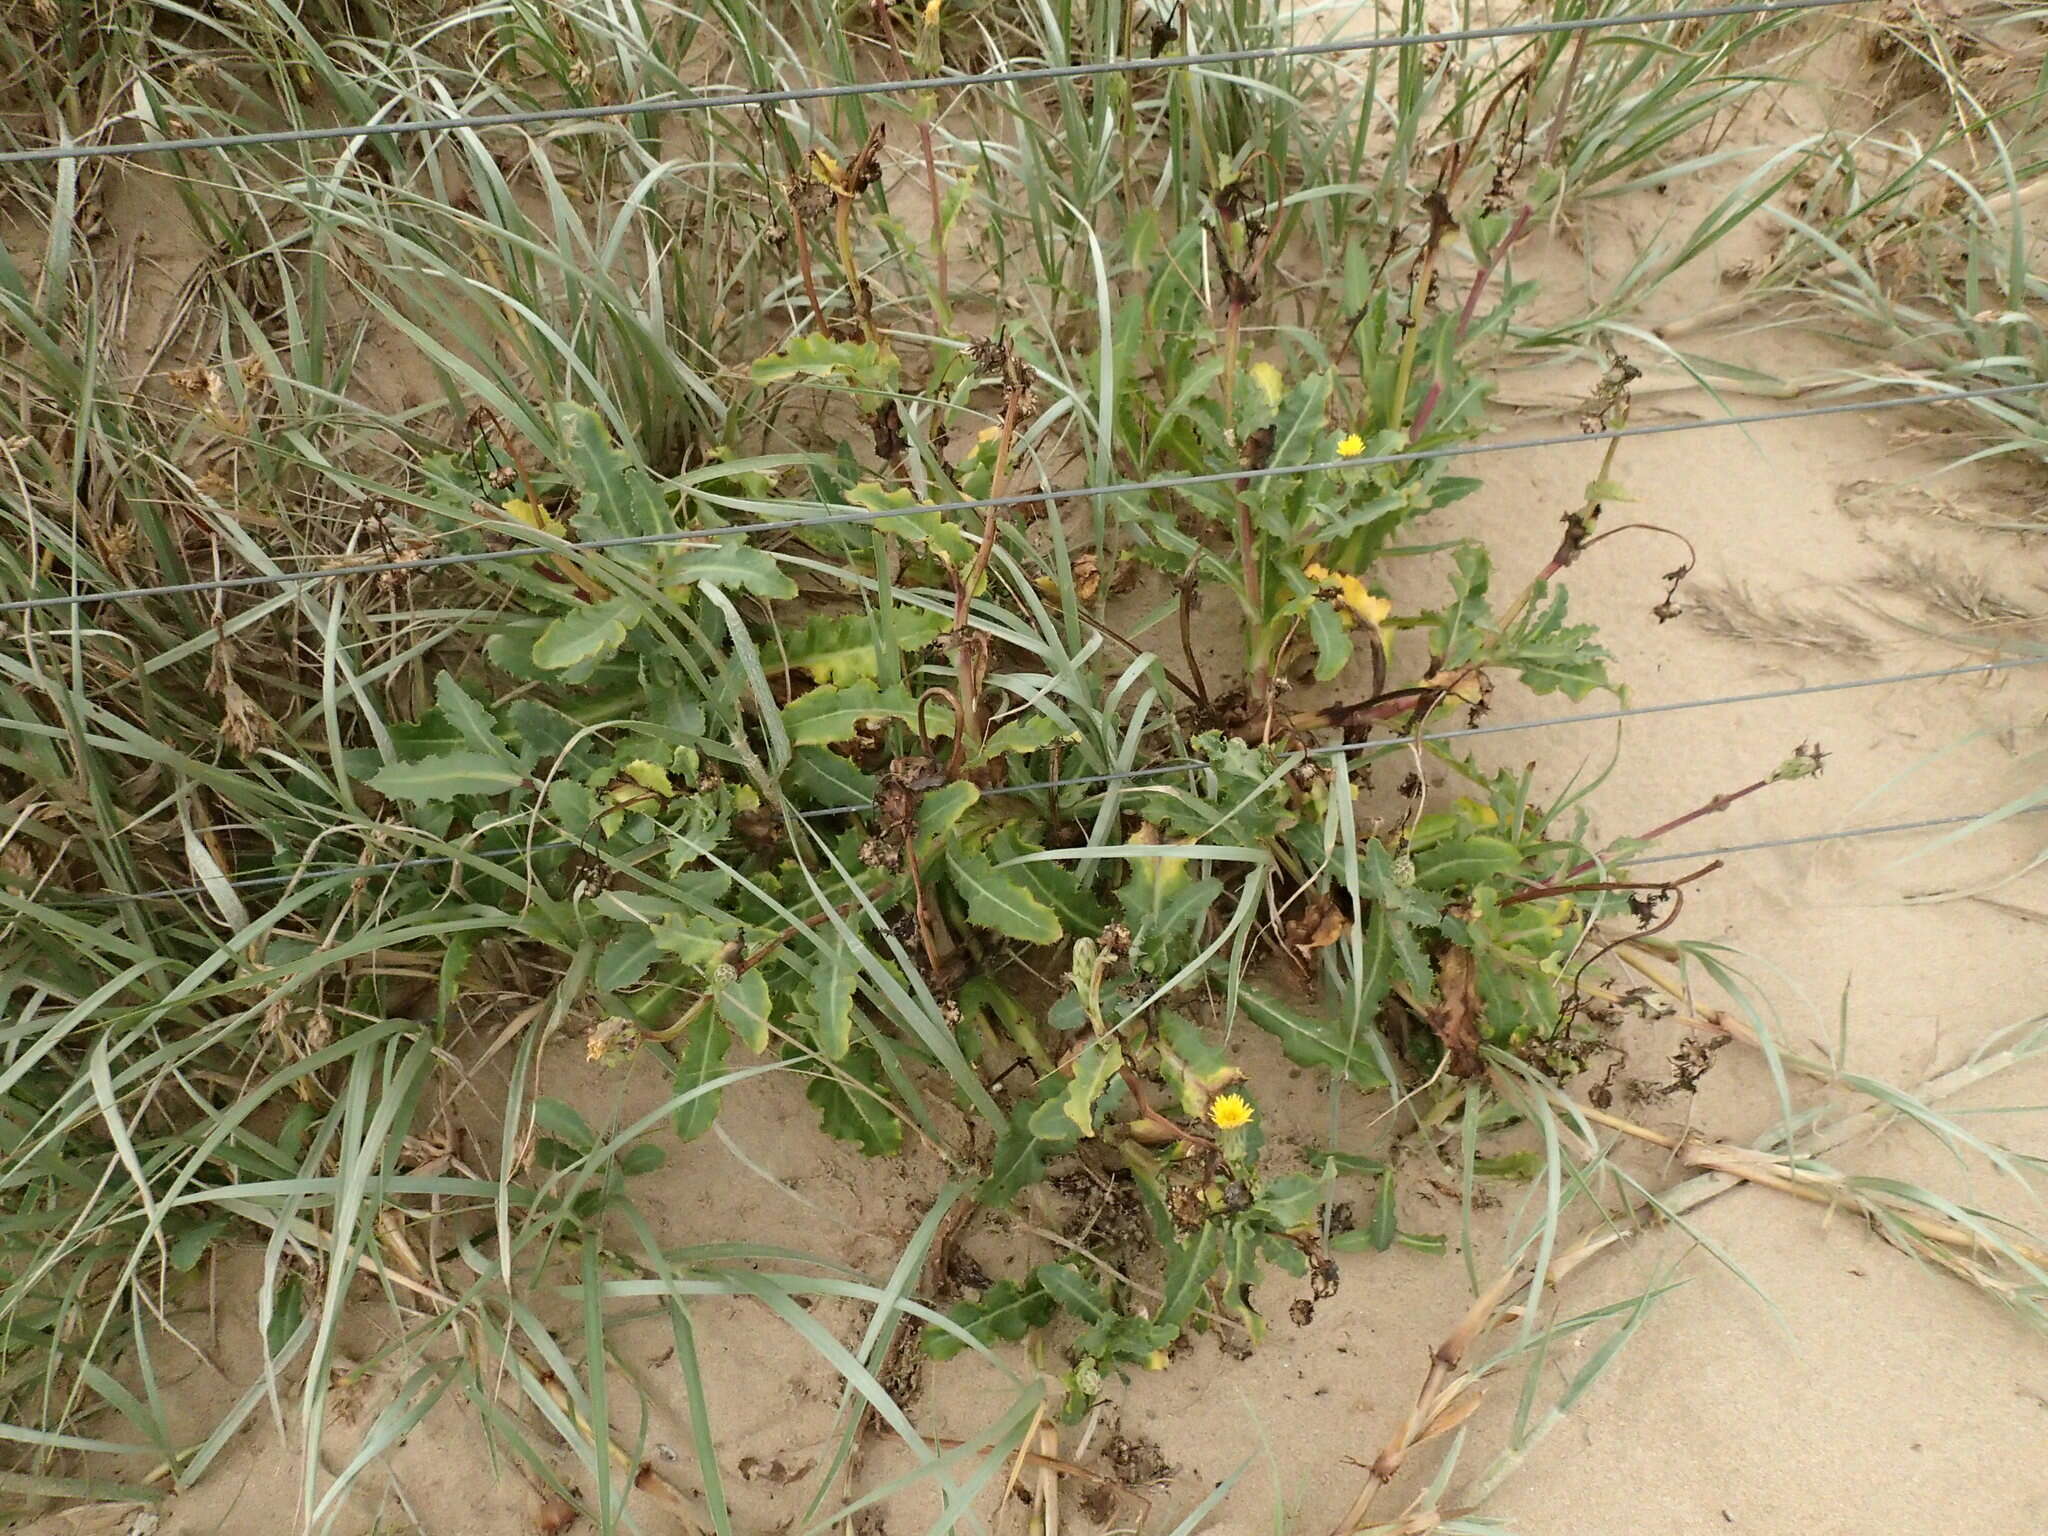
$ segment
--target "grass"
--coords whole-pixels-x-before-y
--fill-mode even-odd
[[[530,545],[521,561],[17,612],[0,651],[0,1135],[0,1393],[14,1499],[157,1498],[205,1479],[249,1423],[321,1446],[342,1385],[378,1370],[403,1383],[340,1466],[299,1458],[298,1519],[332,1529],[386,1452],[445,1401],[461,1402],[508,1464],[609,1531],[664,1507],[721,1534],[746,1523],[699,1353],[709,1307],[739,1300],[793,1334],[843,1396],[799,1521],[820,1530],[908,1496],[969,1524],[1020,1471],[1040,1429],[1167,1348],[1148,1327],[1258,1327],[1240,1285],[1283,1259],[1336,1247],[1326,1181],[1264,1170],[1205,1116],[1232,1068],[1203,1051],[1249,1020],[1327,1083],[1331,1128],[1389,1083],[1374,1124],[1462,1123],[1460,1180],[1471,1192],[1505,1133],[1536,1138],[1528,1205],[1482,1276],[1466,1340],[1577,1263],[1577,1208],[1681,1214],[1687,1197],[1632,1186],[1568,1090],[1599,1032],[1560,1007],[1560,977],[1628,924],[1579,806],[1440,750],[1466,802],[1371,798],[1353,761],[1311,771],[1295,745],[1466,706],[1481,672],[1572,693],[1606,681],[1544,578],[1488,602],[1485,554],[1394,537],[1464,489],[1434,469],[981,520],[916,513],[920,503],[1249,464],[1256,449],[1312,460],[1345,422],[1375,444],[1453,444],[1477,433],[1490,368],[1597,348],[1744,220],[1777,217],[1793,232],[1761,287],[1848,314],[1873,360],[1910,334],[1923,378],[2004,382],[2033,366],[2024,311],[2034,279],[1977,179],[1991,165],[2015,205],[2033,170],[2028,99],[1964,113],[1957,138],[1997,148],[1964,170],[1943,142],[1869,187],[1862,166],[1895,129],[1753,157],[1726,137],[1808,59],[1826,24],[1771,16],[938,95],[7,170],[1,273],[1,598],[48,597]],[[1128,7],[350,6],[51,0],[45,24],[0,38],[0,116],[10,145],[627,100],[723,82],[752,88],[1268,44],[1370,23],[1352,8],[1203,7],[1155,38]],[[661,1234],[655,1168],[696,1160],[725,1093],[796,1086],[842,1141],[916,1160],[933,1200],[883,1276],[728,1234],[681,1246]],[[1624,1304],[1515,1328],[1429,1380],[1380,1462],[1450,1443],[1406,1519],[1493,1530],[1475,1504],[1571,1409],[1648,1314],[1662,1282]],[[1159,1211],[1142,1276],[1088,1252],[1024,1275],[1016,1306],[1061,1312],[1067,1358],[1020,1371],[987,1297],[947,1308],[941,1274],[977,1195],[1053,1227],[1040,1176],[1081,1138],[1110,1138]],[[1835,1174],[1806,1145],[1702,1177],[1800,1183],[2023,1310],[2038,1307],[2032,1240],[1926,1194]],[[1527,320],[1526,244],[1650,183],[1741,173],[1581,313]],[[199,1277],[252,1255],[263,1370],[195,1435],[177,1389]],[[898,1397],[919,1328],[1003,1372],[1003,1402],[977,1438],[943,1447]],[[650,1317],[669,1330],[687,1406],[694,1499],[649,1459],[624,1327]],[[564,554],[560,537],[732,525],[854,506],[899,517],[703,548]],[[652,1090],[606,1118],[548,1088],[547,1051],[576,1036]],[[1475,1385],[1521,1373],[1507,1451],[1456,1483]],[[1902,293],[1869,265],[1894,244],[1962,238],[1931,290]],[[1840,1082],[2024,1178],[2029,1168],[1879,1084]],[[1900,213],[1932,165],[1966,189],[1944,224]],[[2031,450],[2038,414],[1987,404],[1987,454]],[[1830,220],[1790,218],[1782,196],[1818,164]],[[1459,858],[1444,888],[1527,918],[1474,924],[1428,882]],[[1188,634],[1220,613],[1237,660],[1203,665]],[[1390,1173],[1359,1247],[1400,1241]],[[907,1471],[854,1477],[877,1434],[898,1442]],[[1553,1344],[1601,1339],[1558,1390]],[[1289,694],[1318,682],[1363,696],[1350,713]],[[1003,793],[1190,762],[1189,774]],[[851,1340],[812,1314],[828,1299],[860,1311]],[[1215,1204],[1177,1227],[1167,1197]]]

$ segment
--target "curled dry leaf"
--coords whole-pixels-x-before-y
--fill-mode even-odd
[[[1472,952],[1455,944],[1444,951],[1438,966],[1439,1003],[1425,1012],[1426,1022],[1446,1049],[1453,1073],[1465,1077],[1477,1076],[1482,1069],[1479,1058],[1481,1003],[1476,984],[1476,967]]]

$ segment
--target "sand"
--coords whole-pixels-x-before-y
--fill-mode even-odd
[[[1694,1236],[1667,1230],[1618,1248],[1574,1275],[1544,1309],[1574,1313],[1672,1281],[1613,1370],[1530,1452],[1485,1511],[1526,1536],[1971,1530],[2014,1535],[2048,1529],[2048,1351],[1991,1299],[1887,1246],[1853,1219],[1763,1188],[1742,1187],[1700,1210]],[[1629,443],[1615,469],[1638,498],[1624,513],[1681,530],[1700,551],[1695,582],[1732,584],[1852,627],[1866,643],[1802,648],[1653,617],[1675,546],[1651,536],[1605,542],[1567,577],[1576,615],[1596,620],[1637,705],[1721,696],[1963,664],[1997,652],[1995,631],[1959,644],[1928,637],[1942,622],[1876,582],[1900,547],[1959,563],[2043,608],[2039,544],[1930,517],[1930,488],[1951,504],[2015,494],[2013,478],[1979,470],[1926,479],[1954,456],[1937,412],[1898,412]],[[2038,1008],[2048,937],[2048,869],[2014,877],[2048,842],[2042,823],[2018,820],[1940,848],[1925,833],[1740,853],[1690,893],[1679,934],[1736,949],[1780,1041],[1897,1085],[1917,1085]],[[1403,1227],[1453,1234],[1448,1256],[1397,1251],[1341,1258],[1343,1285],[1304,1328],[1287,1322],[1288,1282],[1261,1292],[1272,1335],[1246,1359],[1204,1336],[1168,1371],[1110,1387],[1098,1414],[1056,1441],[1060,1456],[1133,1481],[1154,1532],[1169,1530],[1223,1478],[1238,1479],[1208,1530],[1326,1532],[1351,1501],[1470,1295],[1455,1205],[1430,1188],[1426,1147],[1402,1164]],[[1486,739],[1485,762],[1539,761],[1548,786],[1614,761],[1594,804],[1603,834],[1635,833],[1757,777],[1805,742],[1830,754],[1819,779],[1776,787],[1685,831],[1682,848],[1713,848],[1992,807],[2039,785],[2048,668],[1747,704]],[[732,1091],[715,1135],[680,1150],[635,1192],[665,1244],[743,1239],[824,1253],[883,1279],[939,1181],[929,1158],[872,1164],[820,1135],[795,1084],[770,1077]],[[737,1529],[775,1531],[803,1517],[843,1413],[837,1377],[787,1324],[751,1302],[696,1307],[709,1404]],[[375,1460],[332,1528],[469,1536],[559,1529],[550,1501],[450,1396]],[[259,1411],[200,1485],[141,1517],[125,1506],[65,1511],[22,1528],[42,1536],[240,1536],[284,1528],[301,1475],[289,1395],[280,1422]],[[1536,569],[1600,459],[1594,445],[1484,460],[1485,489],[1450,514],[1443,531],[1482,535],[1503,573]],[[683,1385],[658,1318],[616,1330],[615,1427],[670,1487],[697,1496]],[[1738,1044],[1720,1051],[1700,1089],[1633,1111],[1653,1128],[1748,1144],[1778,1123],[1778,1091],[1758,1055]],[[174,1387],[191,1425],[203,1425],[252,1379],[256,1354],[240,1309],[253,1258],[218,1259],[200,1332],[209,1359]],[[1850,1171],[1909,1179],[2025,1217],[2014,1187],[1896,1128],[1836,1154]],[[910,1415],[926,1436],[971,1435],[1009,1400],[1010,1384],[983,1363],[930,1368]],[[1623,265],[1641,207],[1609,205],[1530,249],[1526,268],[1596,277]],[[544,1053],[544,1087],[598,1118],[654,1102],[655,1081],[596,1069],[570,1037]],[[1502,434],[1568,431],[1589,373],[1536,369],[1503,378]],[[1233,1042],[1282,1133],[1321,1135],[1328,1105],[1258,1037]],[[347,1389],[322,1453],[330,1475],[357,1453],[357,1429],[400,1389],[404,1369],[376,1363]],[[1506,1441],[1520,1378],[1506,1379],[1476,1414],[1448,1505]],[[1635,422],[1718,415],[1667,368],[1644,381]],[[1473,1223],[1472,1265],[1490,1277],[1525,1193],[1511,1184]],[[962,1245],[991,1270],[1052,1255],[1034,1237],[988,1221]],[[1975,1108],[2048,1103],[2048,1067],[2034,1067],[1964,1096]],[[1624,1074],[1656,1082],[1681,1032],[1637,1029]],[[2048,1157],[2048,1113],[1973,1121],[2023,1151]],[[370,1360],[390,1316],[366,1289],[343,1353]],[[1775,338],[1771,365],[1793,378],[1840,361],[1820,345]],[[1493,720],[1540,719],[1585,708],[1501,688]],[[849,1345],[867,1324],[861,1308],[825,1300],[806,1316]],[[867,1529],[904,1533],[929,1523],[930,1501],[912,1494]],[[1061,1525],[1094,1531],[1080,1479],[1057,1483]],[[871,1482],[907,1465],[902,1449],[877,1435],[859,1470]],[[1551,1394],[1589,1359],[1592,1343],[1561,1349],[1543,1372]],[[683,1529],[665,1502],[635,1496],[641,1530]],[[1656,1187],[1686,1176],[1649,1155],[1630,1163]],[[1015,1532],[1027,1514],[983,1498],[981,1516]],[[1411,1473],[1377,1509],[1391,1519],[1417,1481]],[[162,241],[142,280],[168,289]],[[1353,1101],[1342,1114],[1356,1128],[1384,1106]],[[1126,1497],[1110,1513],[1126,1528],[1143,1507]],[[1797,1104],[1846,1094],[1795,1085]],[[1426,1477],[1441,1441],[1413,1458]]]

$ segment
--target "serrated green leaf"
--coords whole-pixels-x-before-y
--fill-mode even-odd
[[[1159,1368],[1165,1364],[1163,1353],[1178,1337],[1179,1329],[1138,1315],[1116,1312],[1098,1321],[1075,1340],[1071,1350],[1076,1356],[1093,1359],[1101,1366],[1121,1362],[1137,1362],[1149,1368]]]
[[[1360,864],[1360,889],[1370,901],[1406,923],[1428,926],[1434,923],[1440,914],[1436,899],[1413,883],[1403,883],[1387,848],[1375,839],[1365,844]]]
[[[1277,1000],[1256,987],[1245,985],[1239,991],[1240,1003],[1250,1020],[1276,1037],[1287,1057],[1298,1065],[1338,1073],[1367,1090],[1387,1086],[1365,1041],[1347,1042],[1345,1028],[1336,1021],[1304,1012]]]
[[[1061,938],[1060,924],[1052,909],[1010,870],[998,870],[986,856],[956,847],[948,852],[947,864],[955,886],[966,901],[969,920],[1011,939],[1034,944],[1053,944]]]
[[[878,787],[875,778],[841,755],[822,747],[799,747],[792,752],[791,773],[802,792],[825,807],[864,808],[873,805]]]
[[[1511,871],[1521,868],[1525,861],[1522,850],[1507,839],[1487,834],[1474,834],[1441,842],[1414,854],[1417,884],[1432,891],[1455,887],[1471,888],[1486,884]]]
[[[1078,1274],[1075,1269],[1065,1263],[1047,1263],[1039,1266],[1033,1273],[1034,1282],[1064,1310],[1085,1323],[1098,1324],[1114,1316],[1115,1310],[1097,1287]]]
[[[1226,1225],[1222,1241],[1223,1294],[1226,1307],[1241,1319],[1255,1344],[1264,1337],[1264,1320],[1252,1305],[1251,1290],[1258,1277],[1260,1240],[1264,1234],[1249,1221],[1239,1218]]]
[[[964,814],[980,800],[980,790],[971,780],[959,780],[924,794],[919,804],[917,819],[917,840],[920,859],[928,858],[942,842],[951,837]]]
[[[770,1036],[771,995],[766,975],[757,968],[741,973],[717,989],[714,995],[714,1007],[745,1046],[756,1054],[767,1050]]]
[[[437,803],[472,794],[496,795],[524,784],[525,776],[501,757],[460,750],[410,762],[390,764],[369,779],[370,787],[393,799],[409,803]]]
[[[1156,1314],[1158,1322],[1177,1326],[1184,1323],[1200,1305],[1209,1279],[1222,1260],[1222,1239],[1220,1229],[1215,1222],[1205,1222],[1173,1255],[1167,1267],[1162,1296]]]
[[[977,1189],[976,1198],[986,1205],[1004,1206],[1026,1185],[1045,1177],[1045,1156],[1073,1149],[1080,1137],[1058,1106],[1070,1086],[1065,1076],[1053,1076],[1039,1086],[1030,1098],[1014,1107],[1008,1127],[997,1141],[989,1175]],[[1037,1123],[1044,1123],[1044,1135],[1033,1130]]]
[[[1108,909],[1087,890],[1073,871],[1058,862],[1045,860],[1017,863],[1025,854],[1043,851],[1035,844],[1027,841],[1010,824],[1000,828],[988,847],[988,855],[995,864],[1009,866],[1007,872],[1022,880],[1052,910],[1068,934],[1099,933],[1111,919]]]
[[[1459,545],[1454,554],[1453,596],[1443,609],[1429,616],[1431,653],[1440,658],[1439,671],[1453,671],[1474,661],[1480,654],[1493,621],[1486,597],[1491,575],[1491,559],[1483,547],[1470,542]]]
[[[602,948],[592,977],[599,991],[609,992],[632,986],[642,980],[662,951],[651,928],[636,926],[625,930]]]
[[[1093,1136],[1097,1125],[1097,1105],[1108,1085],[1116,1079],[1125,1059],[1121,1048],[1114,1040],[1095,1040],[1085,1047],[1072,1065],[1072,1085],[1060,1101],[1061,1110],[1082,1137]]]
[[[1063,725],[1050,715],[1034,714],[1006,722],[987,738],[973,760],[977,763],[990,762],[1002,756],[1043,750],[1057,741],[1079,739],[1079,732]]]
[[[1208,1039],[1193,1023],[1174,1010],[1162,1010],[1154,1016],[1158,1035],[1158,1069],[1161,1077],[1174,1092],[1183,1113],[1196,1120],[1205,1116],[1212,1096],[1244,1078],[1242,1071],[1230,1063],[1218,1044]]]
[[[523,774],[530,765],[520,763],[498,735],[496,722],[488,710],[464,689],[452,673],[443,670],[436,676],[436,709],[459,733],[472,750],[518,769]]]
[[[724,538],[707,548],[691,550],[667,560],[661,577],[666,588],[702,583],[773,599],[795,598],[798,588],[770,553],[739,538]]]
[[[1605,668],[1610,654],[1598,644],[1596,627],[1566,623],[1567,593],[1559,588],[1547,606],[1531,610],[1499,643],[1496,661],[1517,670],[1525,686],[1537,694],[1559,692],[1576,701],[1596,690],[1614,688]]]
[[[756,359],[750,368],[752,382],[758,386],[804,377],[840,377],[854,385],[878,391],[894,391],[901,368],[894,354],[869,340],[839,340],[814,333],[796,337],[780,352]]]
[[[688,965],[705,966],[715,962],[737,930],[737,924],[723,922],[703,915],[670,912],[651,931],[651,937],[658,948]]]
[[[1300,1173],[1292,1173],[1274,1179],[1262,1190],[1254,1207],[1274,1229],[1284,1232],[1303,1230],[1315,1219],[1327,1194],[1327,1183],[1322,1177]]]
[[[1018,1342],[1033,1330],[1050,1322],[1058,1305],[1034,1280],[1023,1287],[1005,1278],[989,1288],[979,1301],[963,1302],[948,1310],[949,1319],[984,1343]],[[927,1356],[940,1362],[955,1357],[968,1346],[958,1336],[928,1327],[921,1341]]]
[[[581,493],[573,522],[578,532],[586,537],[643,537],[673,531],[675,524],[669,502],[647,471],[613,444],[598,414],[585,406],[565,405],[560,408],[560,429],[569,449],[572,470]]]
[[[673,1087],[679,1096],[722,1077],[729,1041],[727,1025],[711,1008],[698,1012],[676,1045]],[[673,1111],[673,1128],[678,1138],[686,1142],[704,1134],[714,1122],[719,1111],[722,1088],[702,1093]]]
[[[901,515],[876,519],[873,527],[927,549],[957,570],[970,566],[978,550],[978,543],[957,525],[938,512],[917,510],[921,502],[914,492],[904,489],[887,489],[868,481],[849,487],[844,499],[852,505],[871,511],[890,511],[901,509]]]
[[[1203,918],[1224,892],[1221,882],[1213,878],[1193,879],[1189,859],[1174,857],[1141,857],[1130,860],[1130,872],[1118,892],[1118,901],[1134,934],[1134,945],[1144,968],[1156,974],[1175,969],[1192,953],[1193,942]]]
[[[879,680],[878,651],[884,641],[879,620],[865,612],[835,616],[815,616],[798,630],[779,636],[779,645],[764,647],[763,660],[771,671],[801,670],[816,683],[839,686]],[[899,608],[892,614],[890,642],[899,650],[916,650],[927,644],[947,627],[945,617],[921,609]]]
[[[879,1058],[866,1047],[854,1046],[842,1057],[835,1072],[823,1072],[813,1077],[806,1090],[806,1097],[820,1112],[822,1129],[834,1138],[855,1144],[868,1156],[891,1155],[901,1150],[904,1134],[902,1119],[890,1107]]]
[[[793,747],[814,746],[823,747],[854,739],[864,722],[891,720],[916,725],[918,714],[917,703],[901,685],[881,689],[868,682],[841,686],[819,686],[794,699],[782,711],[783,724]],[[951,736],[953,727],[951,710],[934,702],[924,710],[924,728],[934,736]]]
[[[625,642],[633,623],[637,623],[638,610],[627,598],[613,598],[600,603],[580,605],[551,622],[534,643],[531,654],[533,666],[552,671],[563,671],[601,661],[616,653]]]

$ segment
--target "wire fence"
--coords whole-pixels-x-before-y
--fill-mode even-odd
[[[1000,69],[980,73],[666,97],[611,103],[146,140],[123,144],[69,142],[0,153],[0,166],[121,158],[664,116],[883,96],[1312,59],[1389,49],[1491,40],[1524,40],[1643,26],[1845,8],[1863,0],[1747,0],[1738,3],[1182,54]],[[1918,393],[1831,401],[1818,406],[1510,440],[1463,444],[1029,492],[877,511],[788,502],[811,515],[627,536],[558,541],[517,527],[522,543],[507,547],[0,601],[0,616],[369,577],[400,575],[556,555],[686,545],[727,537],[757,537],[884,520],[910,513],[972,513],[1074,500],[1161,494],[1316,473],[1353,473],[1377,467],[1729,427],[1749,428],[1848,413],[2015,398],[2048,389],[2048,380],[1961,389],[1933,380],[1899,379],[1920,386]],[[1296,761],[1487,736],[1997,672],[2048,662],[2042,655],[1833,683],[1627,707],[1539,720],[1482,724],[1373,741],[1342,742],[1300,749]],[[169,900],[286,886],[307,880],[357,879],[484,858],[518,858],[580,847],[572,838],[519,848],[415,857],[97,896],[93,903]],[[1643,865],[1966,824],[1996,813],[1982,812],[1818,833],[1681,854],[1649,854],[1630,861]],[[1078,787],[1102,788],[1197,772],[1203,764],[1185,759],[1124,771],[994,787],[987,794],[1043,793]],[[805,820],[842,816],[865,807],[831,807],[800,813]]]
[[[1342,742],[1299,749],[1274,766],[1278,774],[1312,758],[1405,750],[1409,747],[1520,732],[1616,722],[1671,713],[1779,701],[1918,682],[1990,675],[2048,663],[2047,654],[1773,690],[1762,690],[1529,720],[1486,723],[1367,741]],[[96,895],[90,904],[178,899],[285,886],[304,880],[352,879],[462,863],[471,859],[512,860],[587,846],[575,839],[553,839],[513,850],[484,850],[353,864],[336,864],[291,872],[162,888],[138,893]],[[1035,794],[1075,788],[1095,789],[1199,772],[1208,765],[1196,759],[1181,759],[1139,768],[994,786],[981,791],[986,797]],[[1658,854],[1630,857],[1631,865],[1710,856],[1840,837],[1858,837],[1980,820],[1994,812],[1985,811],[1920,822],[1901,823],[1689,854]],[[830,820],[871,809],[863,804],[821,808],[796,813],[799,820]]]
[[[0,601],[0,615],[302,584],[337,579],[410,574],[566,554],[683,546],[723,537],[753,538],[820,528],[879,522],[901,516],[982,512],[1114,496],[1138,496],[1325,473],[1355,473],[1376,467],[1668,435],[1701,430],[1789,423],[1845,414],[2013,398],[2048,390],[2048,380],[1831,403],[1816,406],[1678,422],[1655,423],[1521,439],[1328,458],[1314,461],[1014,493],[988,498],[929,502],[887,509],[827,509],[805,517],[576,540],[552,540],[512,521],[490,525],[492,533],[532,536],[517,545],[432,556],[365,562]]]
[[[1381,50],[1493,40],[1535,39],[1618,28],[1839,9],[1869,0],[1746,0],[1736,4],[1581,17],[1204,52],[1001,69],[979,73],[644,99],[627,102],[545,107],[513,111],[146,140],[123,144],[63,143],[0,153],[0,166],[284,146],[355,139],[653,117],[698,111],[727,110],[1149,73],[1157,71],[1304,60]]]

